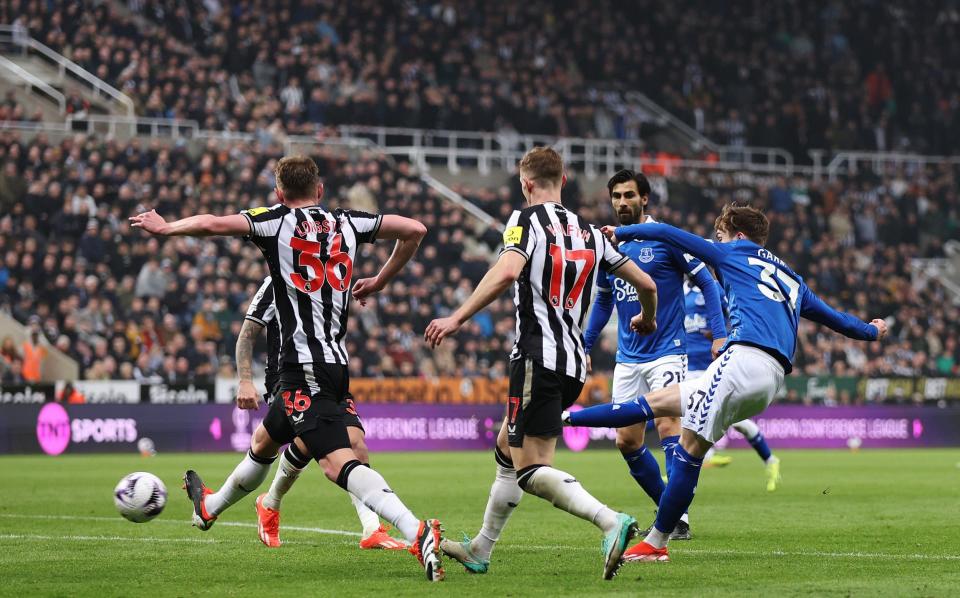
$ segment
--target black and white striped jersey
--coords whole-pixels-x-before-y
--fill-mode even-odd
[[[265,327],[267,331],[267,356],[265,370],[265,385],[268,393],[273,393],[279,378],[280,330],[277,317],[271,276],[267,276],[261,286],[252,299],[246,313],[245,318]]]
[[[289,364],[323,363],[347,365],[348,361],[344,340],[346,334],[354,259],[359,244],[374,242],[383,216],[363,212],[337,209],[331,212],[319,206],[291,209],[281,204],[268,208],[256,208],[242,212],[250,222],[251,229],[250,238],[261,250],[267,260],[274,290],[276,316],[280,330],[280,367]]]
[[[586,377],[586,360],[582,330],[596,284],[598,267],[611,273],[630,261],[612,246],[599,229],[585,222],[558,203],[548,202],[513,212],[504,231],[504,251],[515,251],[524,256],[527,261],[515,285],[515,303],[517,310],[516,339],[510,359],[530,358],[551,370],[583,381]]]

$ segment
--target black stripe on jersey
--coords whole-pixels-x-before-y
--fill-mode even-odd
[[[330,340],[332,329],[333,300],[334,289],[324,280],[320,280],[320,292],[322,308],[322,317],[324,333],[322,341],[330,351],[336,363],[340,364],[344,362],[341,355]],[[334,219],[334,229],[320,239],[321,235],[317,234],[317,240],[321,242],[321,260],[325,265],[330,257],[332,241],[336,235],[340,234],[339,220],[335,215],[331,214]],[[315,221],[315,212],[309,211],[310,218]],[[326,272],[325,270],[318,275],[325,278]]]
[[[338,332],[331,342],[331,347],[335,354],[341,359],[343,364],[348,364],[348,360],[345,349],[341,349],[342,340],[346,333],[352,295],[352,280],[351,283],[344,292],[340,316]],[[349,254],[349,249],[346,238],[342,234],[342,223],[340,212],[332,214],[335,221],[335,233],[341,235],[341,240],[340,251]],[[359,236],[354,225],[349,218],[344,215],[343,217],[348,223],[354,231],[354,238],[359,246]],[[331,329],[331,318],[326,318],[327,325],[328,339]]]
[[[574,320],[570,310],[561,304],[562,313],[561,317],[564,323],[563,330],[566,335],[573,343],[574,348],[581,344],[574,332]],[[564,281],[562,288],[567,292],[574,288],[577,278],[577,264],[575,260],[566,260],[563,273]],[[568,223],[568,212],[558,205],[554,210],[560,223],[560,231],[566,230]],[[575,378],[580,379],[583,365],[578,351],[575,350],[573,354],[575,369]],[[560,237],[563,241],[565,252],[573,249],[573,242],[571,236],[562,233]],[[562,347],[564,339],[558,338],[558,347]],[[563,370],[557,371],[567,372],[565,363]],[[565,298],[561,297],[562,303]]]
[[[317,342],[314,324],[312,299],[309,294],[301,292],[295,292],[296,300],[296,308],[311,357],[313,363],[324,362],[324,354],[319,342]],[[302,230],[301,224],[307,221],[306,210],[298,208],[295,212],[296,218],[295,229],[291,238],[297,235],[296,230]],[[301,252],[291,247],[294,270],[299,272],[304,278],[308,277],[307,267],[296,267]],[[321,277],[324,272],[314,273]],[[294,355],[296,351],[294,346]]]
[[[255,322],[263,326],[267,326],[264,318],[267,311],[274,300],[273,295],[272,283],[262,285],[253,298],[255,305],[253,310],[246,314],[245,318]]]
[[[549,216],[549,210],[545,204],[540,204],[531,215],[531,219],[535,216],[545,238],[545,245],[543,249],[546,253],[542,275],[542,281],[541,286],[543,295],[540,299],[546,307],[547,319],[555,345],[556,353],[556,372],[561,373],[566,373],[568,356],[563,344],[563,324],[549,298],[553,269],[552,258],[549,252],[549,245],[557,243],[560,231],[551,234],[552,222]],[[533,326],[537,325],[535,316]],[[543,339],[541,336],[541,352]],[[565,227],[565,221],[560,224]]]

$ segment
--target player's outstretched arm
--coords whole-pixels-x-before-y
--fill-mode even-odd
[[[354,286],[353,291],[354,298],[362,301],[367,297],[380,291],[395,277],[415,254],[422,240],[427,232],[426,226],[416,220],[396,215],[383,215],[376,237],[396,240],[394,250],[379,272],[375,277],[358,280]]]
[[[258,409],[260,396],[253,382],[253,371],[252,358],[255,342],[264,327],[250,319],[244,319],[236,344],[235,351],[236,363],[239,382],[236,399],[238,408],[243,409]]]
[[[698,236],[670,225],[661,223],[651,223],[623,226],[614,228],[605,225],[602,230],[614,243],[636,239],[644,239],[657,240],[671,243],[686,252],[715,267],[722,261],[726,254],[721,244],[712,243]]]
[[[857,340],[872,341],[880,340],[887,335],[888,329],[886,322],[881,319],[875,319],[868,323],[861,320],[847,313],[836,310],[830,306],[804,285],[801,298],[800,315],[805,318],[822,324],[846,336]]]
[[[154,209],[128,218],[133,228],[140,228],[152,234],[163,236],[238,236],[250,234],[250,224],[246,217],[242,215],[215,216],[209,214],[197,215],[167,223]]]
[[[656,285],[652,278],[631,261],[629,261],[613,272],[614,276],[623,279],[634,287],[637,291],[642,310],[640,314],[631,319],[631,328],[639,334],[651,334],[657,329],[656,317],[658,298]]]
[[[526,257],[517,251],[504,251],[497,262],[485,275],[469,298],[450,316],[433,320],[427,327],[424,337],[425,341],[433,348],[439,345],[444,338],[454,333],[468,320],[475,314],[493,301],[515,282],[520,275],[527,261]]]

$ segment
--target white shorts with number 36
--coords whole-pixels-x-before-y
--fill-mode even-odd
[[[723,437],[728,427],[761,412],[771,403],[783,384],[785,375],[782,365],[768,353],[750,346],[734,344],[709,365],[701,377],[680,382],[681,413],[681,427],[692,431],[713,444]]]
[[[617,363],[614,372],[612,388],[612,401],[616,403],[628,401],[653,391],[681,382],[686,378],[687,366],[687,356],[683,354],[665,356],[651,362],[643,363]]]

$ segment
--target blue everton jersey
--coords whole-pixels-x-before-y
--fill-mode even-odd
[[[727,299],[730,316],[730,329],[726,346],[735,343],[751,345],[768,351],[781,362],[788,374],[792,369],[792,361],[796,346],[798,323],[801,316],[825,325],[852,338],[860,340],[876,340],[877,328],[848,314],[834,310],[813,293],[790,267],[770,251],[747,239],[724,243],[713,243],[671,226],[660,224],[643,224],[617,228],[615,234],[622,241],[634,238],[655,239],[668,242],[713,266]]]
[[[658,329],[652,334],[643,336],[634,333],[630,328],[630,319],[642,312],[636,289],[627,282],[611,274],[601,274],[598,283],[598,293],[612,293],[618,318],[618,348],[616,359],[617,363],[646,363],[664,356],[686,353],[685,336],[683,325],[684,311],[682,287],[685,273],[698,271],[704,267],[696,258],[686,259],[681,251],[668,243],[646,240],[635,240],[619,244],[618,250],[633,261],[656,282],[658,299],[657,316]]]
[[[698,287],[684,284],[685,298],[685,309],[684,326],[686,334],[686,341],[689,371],[704,371],[712,361],[712,336],[708,336],[710,329],[708,325],[706,302],[703,294]]]

